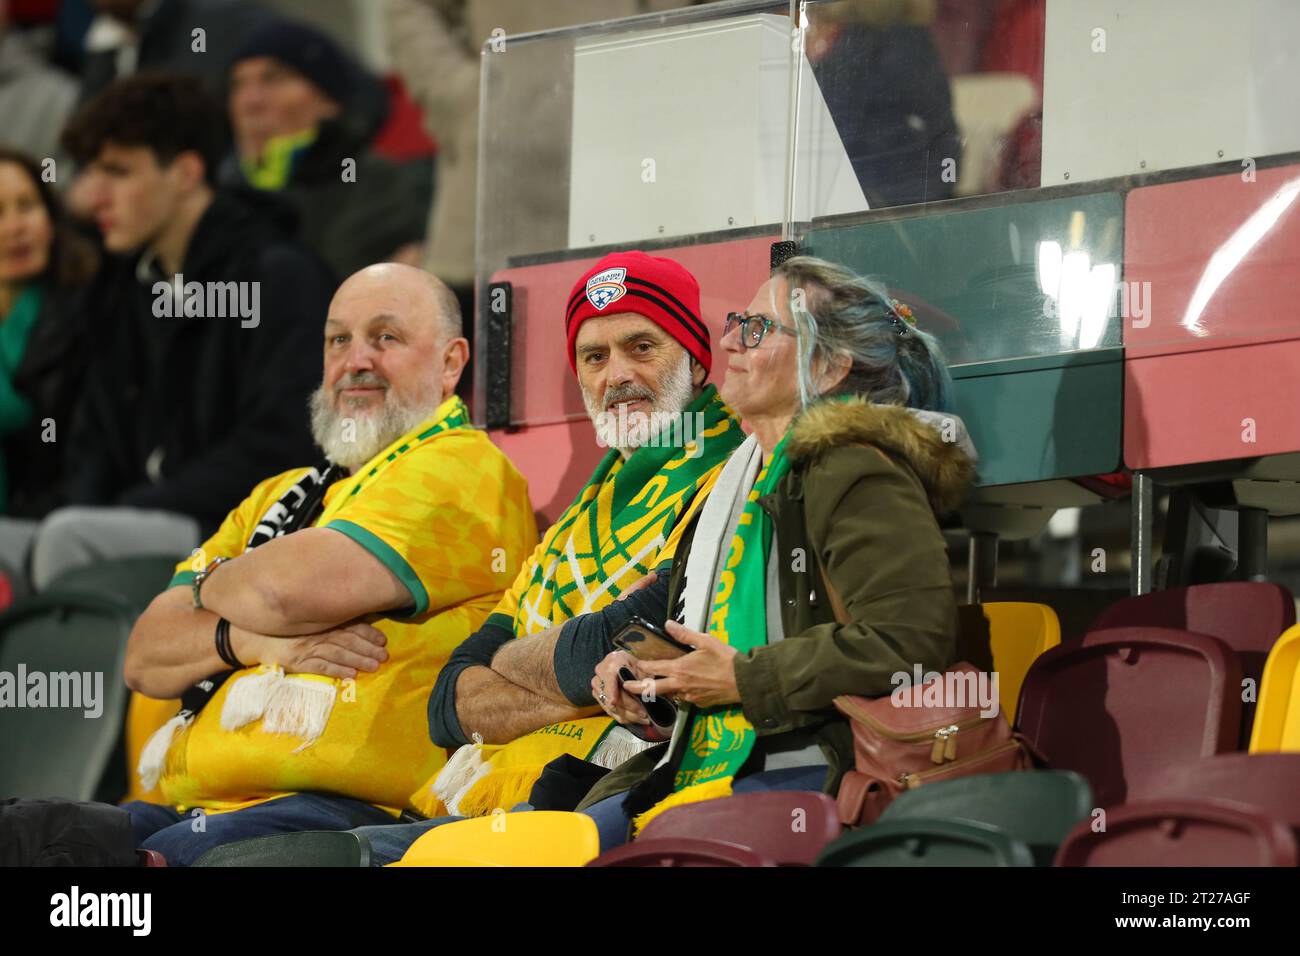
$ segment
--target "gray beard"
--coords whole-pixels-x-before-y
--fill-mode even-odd
[[[408,406],[401,404],[386,391],[384,404],[378,411],[355,414],[350,410],[335,408],[332,391],[322,384],[310,398],[311,422],[314,440],[331,462],[354,471],[430,416],[441,403],[441,398]]]
[[[632,389],[627,396],[618,395],[619,399],[637,397],[645,398],[651,401],[652,408],[648,414],[649,427],[645,434],[645,444],[651,444],[666,427],[669,418],[683,414],[695,397],[690,355],[684,355],[679,366],[666,372],[661,382],[658,395],[651,395],[642,390]],[[624,444],[616,426],[616,416],[606,407],[610,397],[609,388],[599,401],[580,384],[584,405],[597,433],[597,438],[602,446],[616,448],[625,459],[641,446]]]

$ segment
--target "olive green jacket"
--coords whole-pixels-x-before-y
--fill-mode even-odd
[[[784,640],[736,656],[735,673],[742,709],[760,739],[793,731],[811,733],[829,761],[826,792],[835,793],[842,773],[852,765],[851,729],[831,704],[838,695],[882,696],[898,686],[892,676],[920,664],[924,670],[941,670],[954,662],[958,616],[946,548],[936,516],[956,509],[974,475],[973,453],[958,416],[925,413],[933,425],[906,408],[852,401],[815,404],[796,419],[786,450],[792,466],[775,491],[758,501],[774,522]],[[645,777],[665,752],[658,746],[637,755],[607,775],[585,797],[580,808],[628,789]],[[676,605],[689,542],[684,536],[670,585],[670,608]]]

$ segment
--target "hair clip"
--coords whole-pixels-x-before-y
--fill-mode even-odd
[[[890,299],[891,307],[890,321],[900,336],[906,334],[909,326],[915,326],[915,318],[909,306],[894,299]]]

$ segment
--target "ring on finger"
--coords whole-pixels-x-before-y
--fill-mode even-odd
[[[603,693],[599,694],[597,699],[603,706],[607,701],[607,696]]]

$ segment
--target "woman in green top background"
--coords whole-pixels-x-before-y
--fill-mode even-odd
[[[64,454],[58,439],[70,433],[71,419],[84,363],[85,331],[80,290],[92,275],[98,258],[92,243],[71,229],[51,183],[43,181],[41,164],[21,152],[0,148],[0,515],[38,519],[58,504]]]

